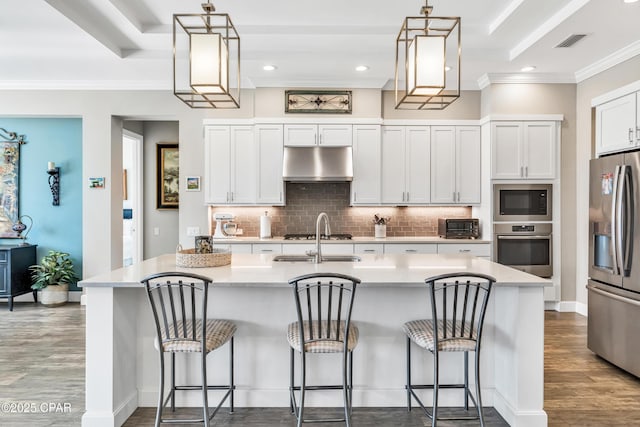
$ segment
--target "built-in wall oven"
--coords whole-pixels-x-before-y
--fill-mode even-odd
[[[534,221],[552,221],[552,184],[538,184],[521,183],[517,184],[494,184],[494,221],[498,222],[507,221],[525,222]]]
[[[525,224],[505,223],[503,224],[494,224],[494,261],[547,279],[553,275],[552,254],[552,223],[531,223]]]

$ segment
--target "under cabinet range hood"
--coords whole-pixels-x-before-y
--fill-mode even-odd
[[[283,172],[283,178],[286,181],[297,182],[337,182],[352,181],[353,177],[353,168],[352,147],[284,147]]]

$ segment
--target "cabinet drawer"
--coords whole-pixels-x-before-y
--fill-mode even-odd
[[[374,244],[355,244],[354,247],[354,252],[357,254],[382,254],[383,252],[383,246],[382,244],[378,244],[372,243]]]
[[[384,244],[384,254],[410,254],[414,253],[427,254],[436,254],[438,250],[438,244]]]
[[[247,254],[251,254],[252,250],[252,245],[250,244],[230,244],[232,245],[228,245],[232,253],[236,253],[238,254],[242,253]]]
[[[476,256],[486,257],[490,257],[490,244],[466,244],[463,243],[459,244],[438,244],[438,254],[468,254]]]
[[[282,254],[282,244],[252,244],[252,254]]]

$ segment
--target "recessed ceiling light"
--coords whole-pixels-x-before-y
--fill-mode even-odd
[[[534,70],[537,68],[534,66],[526,66],[520,69],[522,70],[520,71],[525,72],[529,72]]]
[[[450,71],[451,69],[451,67],[449,66],[445,66],[445,71]]]
[[[358,71],[361,72],[366,71],[370,68],[369,67],[365,65],[360,65],[355,68],[357,72]]]
[[[638,1],[639,0],[624,0],[624,3],[634,3]]]
[[[263,70],[268,71],[274,71],[277,67],[273,65],[265,65],[264,67],[263,65]]]

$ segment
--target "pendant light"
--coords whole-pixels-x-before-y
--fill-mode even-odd
[[[395,76],[395,109],[432,110],[442,110],[460,97],[460,59],[461,53],[460,36],[461,32],[460,17],[437,17],[431,16],[432,9],[427,0],[421,10],[422,17],[406,17],[397,38],[396,47]]]
[[[240,90],[240,38],[228,14],[215,13],[215,7],[208,1],[202,4],[203,14],[173,14],[173,76],[174,94],[191,108],[214,108],[225,109],[240,108],[239,100]]]

